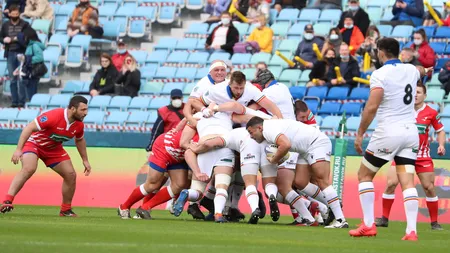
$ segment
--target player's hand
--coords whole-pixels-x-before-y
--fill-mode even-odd
[[[84,172],[85,176],[89,176],[91,171],[91,167],[88,161],[83,161],[83,164],[85,168]]]
[[[208,175],[204,173],[201,173],[197,174],[196,172],[195,176],[197,179],[198,180],[202,182],[208,182],[209,178],[209,176]]]
[[[444,146],[440,146],[439,145],[438,150],[437,152],[439,156],[444,156],[446,152],[445,147]]]
[[[216,108],[214,108],[218,105],[214,102],[213,102],[208,106],[208,110],[209,109],[214,112],[218,112],[214,109],[218,109],[218,107]]]
[[[270,164],[279,165],[279,161],[276,161],[272,158],[274,157],[266,157],[268,161]]]
[[[213,111],[212,110],[208,108],[203,108],[205,109],[202,109],[203,116],[207,118],[211,117],[213,115]]]
[[[13,164],[18,164],[21,159],[23,154],[21,150],[16,150],[13,154],[12,159],[11,157],[11,162],[13,162]]]
[[[354,142],[354,146],[357,153],[361,155],[363,154],[362,145],[363,136],[357,135],[357,136]]]

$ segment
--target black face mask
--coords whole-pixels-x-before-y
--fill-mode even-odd
[[[19,17],[10,17],[10,20],[14,22],[17,22],[19,19]]]
[[[329,58],[325,58],[329,65],[330,64],[335,60],[335,57],[327,57]]]

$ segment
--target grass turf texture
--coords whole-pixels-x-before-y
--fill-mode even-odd
[[[184,212],[180,218],[175,218],[167,211],[152,211],[155,220],[148,221],[140,220],[121,220],[116,214],[116,209],[86,208],[76,208],[75,210],[80,217],[76,218],[57,217],[59,207],[37,206],[17,206],[13,212],[6,214],[0,214],[0,227],[2,231],[0,238],[0,252],[74,252],[78,253],[123,252],[215,252],[292,252],[312,252],[316,253],[347,252],[405,252],[409,253],[420,252],[448,252],[450,233],[450,228],[447,224],[444,231],[431,231],[428,223],[418,224],[419,242],[405,242],[400,240],[404,234],[405,222],[391,222],[389,228],[379,228],[377,238],[351,238],[348,234],[348,229],[325,229],[321,227],[293,227],[284,225],[292,221],[292,217],[284,216],[276,223],[271,222],[268,215],[257,225],[249,225],[245,223],[221,224],[194,220]],[[355,227],[359,220],[350,220],[351,227]]]

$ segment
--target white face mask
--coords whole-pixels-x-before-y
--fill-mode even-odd
[[[257,22],[258,23],[254,23],[254,27],[256,28],[260,28],[261,27],[261,23]]]
[[[223,25],[226,25],[230,24],[230,19],[228,18],[222,18],[221,21]]]
[[[348,55],[340,55],[341,59],[344,60],[348,60],[350,56]]]
[[[357,11],[359,8],[359,6],[355,5],[357,6],[349,6],[349,9],[352,11]]]
[[[352,24],[350,25],[345,25],[343,26],[347,29],[352,29],[354,25]]]
[[[336,40],[340,37],[336,34],[331,34],[330,36],[330,40]]]
[[[314,37],[315,36],[311,33],[304,33],[304,38],[307,40],[312,40]]]
[[[422,44],[423,40],[422,42],[422,39],[414,39],[414,44],[418,46]]]
[[[181,99],[175,99],[171,101],[172,106],[176,108],[180,108],[181,107],[183,102],[182,101]]]

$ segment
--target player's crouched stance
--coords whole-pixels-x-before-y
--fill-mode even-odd
[[[82,122],[88,111],[87,103],[87,99],[81,96],[76,96],[71,99],[67,109],[55,109],[42,114],[30,123],[24,128],[18,141],[17,148],[12,157],[11,161],[15,164],[22,162],[22,168],[12,181],[10,187],[0,210],[3,213],[9,212],[13,210],[13,202],[14,198],[35,172],[38,165],[38,159],[42,160],[46,166],[51,168],[63,178],[62,192],[63,198],[60,212],[60,216],[74,217],[78,216],[71,210],[71,204],[76,188],[76,173],[69,156],[61,144],[75,137],[75,143],[83,162],[85,176],[89,176],[91,169],[87,156],[86,143],[84,138],[84,125]]]

